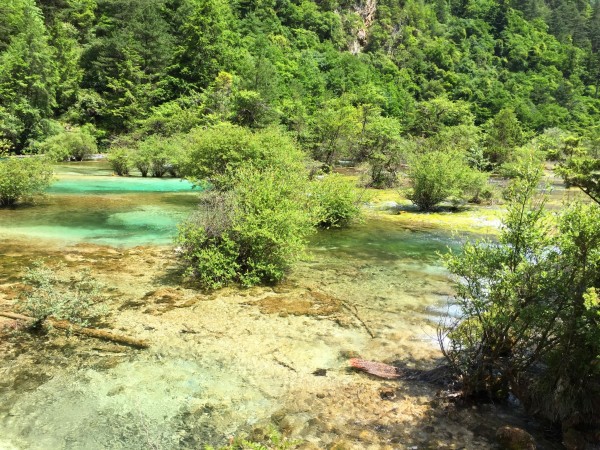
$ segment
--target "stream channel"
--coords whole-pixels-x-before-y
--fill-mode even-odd
[[[180,285],[172,242],[177,226],[196,206],[198,193],[186,182],[174,179],[114,178],[105,162],[86,162],[57,166],[58,181],[36,205],[0,212],[0,309],[9,310],[18,301],[19,281],[26,267],[39,258],[73,271],[86,267],[107,286],[112,314],[108,326],[115,331],[151,341],[150,350],[133,350],[53,331],[36,337],[10,330],[18,325],[8,320],[0,321],[0,416],[0,450],[84,449],[200,449],[206,444],[225,445],[233,435],[261,440],[274,428],[307,449],[489,448],[495,427],[513,419],[502,410],[462,410],[443,404],[435,395],[440,388],[423,383],[379,380],[348,369],[348,358],[355,356],[385,362],[402,361],[407,367],[430,369],[441,356],[436,341],[436,324],[452,291],[438,254],[460,244],[447,229],[406,227],[372,214],[364,223],[347,230],[321,232],[311,240],[309,252],[280,287],[230,288],[207,294]]]

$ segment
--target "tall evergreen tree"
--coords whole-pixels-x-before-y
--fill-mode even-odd
[[[20,151],[33,140],[41,138],[56,105],[56,93],[58,78],[53,50],[48,43],[49,37],[40,11],[33,0],[23,0],[9,3],[8,16],[13,19],[11,36],[4,51],[0,55],[0,130],[1,138],[7,139],[15,150]]]

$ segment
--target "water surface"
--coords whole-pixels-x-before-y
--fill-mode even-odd
[[[172,242],[178,223],[185,219],[197,204],[197,192],[188,181],[168,178],[117,177],[112,175],[106,161],[64,164],[56,167],[56,181],[49,189],[46,196],[38,200],[36,205],[22,206],[0,212],[0,224],[4,237],[14,236],[52,239],[67,243],[83,242],[121,246],[131,246],[149,244],[167,244]]]
[[[354,448],[365,448],[390,439],[389,432],[405,433],[414,413],[398,416],[396,404],[382,404],[378,391],[382,381],[347,372],[348,354],[381,361],[403,360],[418,364],[436,355],[434,325],[426,308],[440,306],[451,292],[446,272],[441,266],[438,254],[459,243],[444,231],[406,229],[391,221],[372,219],[351,229],[322,231],[311,238],[309,253],[280,287],[225,291],[206,296],[184,289],[164,275],[173,255],[155,246],[170,243],[178,222],[196,207],[197,195],[188,184],[179,181],[113,177],[104,162],[61,165],[57,182],[39,205],[0,212],[0,227],[5,238],[0,244],[0,263],[14,270],[34,252],[36,256],[55,255],[62,244],[69,259],[92,269],[97,276],[112,288],[119,309],[112,319],[114,329],[152,341],[151,349],[114,355],[92,340],[81,342],[61,335],[31,351],[0,363],[0,447],[23,449],[196,449],[207,443],[225,444],[230,436],[272,422],[298,423],[287,432],[320,448],[328,448],[339,438],[368,429],[374,431],[370,441],[355,442]],[[315,315],[310,309],[323,301],[338,305],[333,314]],[[297,314],[294,307],[307,302],[306,314]],[[428,438],[413,432],[405,441]],[[377,422],[388,405],[387,422]],[[168,287],[169,296],[151,294]],[[314,376],[317,369],[326,370],[327,376]],[[272,307],[268,310],[260,306],[266,301]],[[108,245],[118,250],[94,245]]]

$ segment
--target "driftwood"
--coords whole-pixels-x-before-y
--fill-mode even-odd
[[[415,381],[427,383],[448,389],[452,389],[442,395],[444,398],[453,399],[464,396],[462,392],[456,390],[456,380],[448,365],[443,365],[427,370],[407,368],[389,364],[357,358],[351,358],[348,362],[351,367],[358,369],[376,377],[388,379],[398,379],[410,381]]]
[[[142,349],[148,348],[150,345],[147,341],[133,338],[112,333],[102,330],[82,327],[65,320],[57,320],[49,318],[44,321],[55,328],[65,330],[66,330],[75,334],[94,338]],[[0,316],[6,317],[11,319],[35,322],[36,319],[24,315],[8,312],[0,312]]]
[[[19,314],[7,312],[0,312],[0,316],[1,316],[16,320],[31,321],[35,320],[34,319],[30,317]]]
[[[349,360],[350,366],[364,371],[370,374],[380,378],[391,379],[396,379],[401,378],[402,374],[396,367],[386,364],[378,362],[365,360],[357,358],[353,358]]]

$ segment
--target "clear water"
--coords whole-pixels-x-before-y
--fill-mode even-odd
[[[435,356],[434,331],[427,308],[440,305],[450,293],[449,282],[437,255],[458,243],[443,231],[410,231],[386,220],[372,220],[350,229],[325,231],[312,237],[309,256],[294,271],[279,293],[266,288],[248,292],[223,292],[214,297],[198,297],[194,291],[178,291],[197,301],[192,307],[174,309],[160,316],[127,307],[116,314],[114,328],[152,341],[151,349],[119,356],[97,355],[94,342],[87,342],[91,349],[59,343],[45,349],[42,341],[34,351],[21,353],[15,361],[0,360],[0,449],[157,449],[202,448],[202,443],[225,444],[229,435],[251,430],[284,414],[290,423],[300,423],[291,436],[311,442],[318,448],[329,448],[335,440],[368,429],[389,431],[395,426],[403,433],[411,428],[390,411],[397,424],[377,425],[383,406],[378,393],[382,381],[346,372],[348,351],[368,359],[422,361]],[[38,257],[53,253],[64,243],[70,258],[90,265],[98,276],[118,290],[118,301],[133,300],[156,306],[144,294],[170,284],[160,271],[166,260],[157,257],[153,245],[170,243],[178,223],[194,208],[198,198],[190,186],[178,181],[112,177],[103,162],[60,166],[57,184],[37,206],[0,212],[0,264],[14,277],[34,251]],[[283,303],[316,292],[343,300],[354,312],[342,308],[333,318],[289,313],[285,308],[275,313],[263,313],[254,302],[273,295]],[[94,246],[81,249],[67,245],[81,243],[117,246],[120,257]],[[352,448],[379,448],[375,442],[356,442]],[[325,377],[313,376],[315,369],[328,369]],[[193,328],[196,334],[182,334],[182,328]]]
[[[38,200],[36,205],[0,211],[0,228],[5,236],[47,238],[69,243],[84,242],[120,246],[131,246],[149,244],[167,244],[171,242],[176,231],[176,227],[193,209],[197,202],[197,192],[188,181],[166,178],[117,177],[112,175],[106,163],[98,161],[57,166],[57,180],[48,191],[46,196]]]

